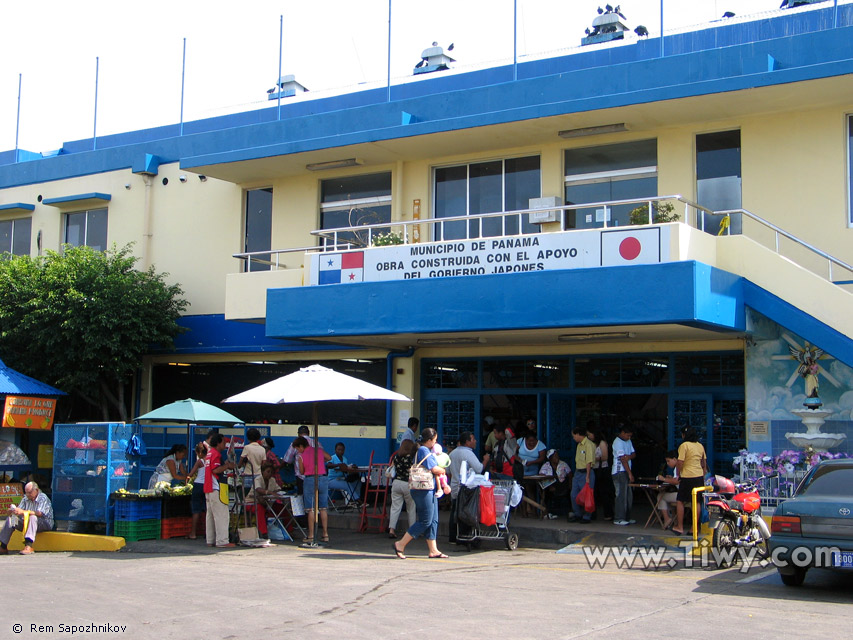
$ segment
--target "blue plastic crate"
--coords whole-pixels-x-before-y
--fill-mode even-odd
[[[135,521],[151,519],[160,519],[162,506],[160,498],[151,498],[147,499],[117,499],[115,503],[114,521]]]

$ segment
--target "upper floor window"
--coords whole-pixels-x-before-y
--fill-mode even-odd
[[[696,135],[697,203],[708,209],[715,211],[735,210],[742,208],[741,189],[741,142],[739,130]],[[718,234],[722,215],[705,215],[704,231],[714,234]],[[730,233],[741,233],[740,216],[733,216],[731,220]]]
[[[321,184],[321,229],[329,229],[388,223],[391,221],[391,191],[392,173],[381,173],[323,180]],[[358,231],[339,234],[338,243],[350,243],[360,246],[369,246],[371,236],[380,233],[386,233],[391,229],[385,228],[379,228],[369,231]]]
[[[98,251],[104,251],[107,247],[107,208],[72,213],[66,214],[64,242],[73,246],[88,246]]]
[[[436,168],[434,172],[434,218],[442,218],[529,209],[529,199],[541,197],[541,173],[539,156],[530,156],[447,167]],[[530,223],[527,216],[514,215],[483,219],[467,222],[468,227],[466,236],[466,222],[458,221],[436,226],[435,240],[443,240],[509,235],[518,233],[520,222],[522,234],[539,232],[539,226]]]
[[[565,205],[607,202],[657,196],[657,143],[656,139],[629,142],[565,150]],[[566,211],[566,229],[596,228],[626,225],[630,224],[630,214],[639,204],[625,204],[605,207],[580,208]]]
[[[19,219],[0,221],[0,254],[6,253],[10,253],[14,255],[30,255],[31,233],[32,222],[30,218]]]
[[[246,271],[256,271],[271,270],[271,255],[267,252],[271,251],[272,208],[273,192],[272,188],[253,189],[246,192],[244,251],[248,253],[257,253],[258,255],[250,256],[245,266]]]

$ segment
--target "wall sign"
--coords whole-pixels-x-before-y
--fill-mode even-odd
[[[343,252],[311,254],[310,284],[317,285],[463,276],[640,264],[652,264],[669,261],[669,227],[637,228],[622,228],[546,233],[379,247]]]
[[[6,395],[2,422],[0,424],[4,427],[45,430],[52,429],[56,404],[56,398],[47,398]]]

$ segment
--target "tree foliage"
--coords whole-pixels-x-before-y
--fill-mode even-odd
[[[131,254],[131,245],[102,252],[88,247],[74,247],[66,245],[62,253],[48,251],[44,257],[6,256],[0,262],[0,354],[7,365],[35,378],[53,385],[70,394],[76,394],[101,410],[101,419],[128,419],[123,391],[141,365],[143,356],[152,345],[172,347],[174,338],[183,330],[176,323],[187,303],[179,286],[166,284],[167,273],[158,274],[151,268],[145,271],[134,269],[138,259]]]

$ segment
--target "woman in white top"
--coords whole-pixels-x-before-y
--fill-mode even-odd
[[[148,488],[153,489],[158,482],[167,482],[171,484],[173,480],[177,480],[181,482],[185,482],[187,478],[186,468],[182,461],[187,457],[188,449],[185,444],[176,444],[170,449],[165,457],[160,461],[150,479]]]

